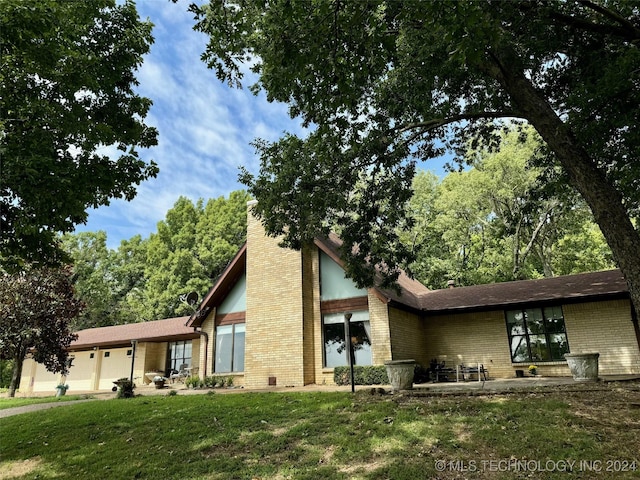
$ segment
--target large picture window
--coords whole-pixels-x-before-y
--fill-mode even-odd
[[[564,354],[569,353],[569,349],[562,310],[558,305],[554,307],[521,309],[506,311],[506,318],[512,361],[516,363],[521,362],[538,362],[564,360]]]
[[[338,366],[344,366],[348,365],[348,353],[345,341],[344,313],[323,314],[323,328],[324,362],[325,366],[330,368]],[[352,342],[354,347],[355,365],[372,365],[371,350],[371,329],[368,315],[368,311],[359,311],[352,313],[350,329]]]
[[[180,371],[182,365],[186,364],[187,366],[191,366],[192,358],[192,340],[187,340],[185,341],[171,342],[169,346],[170,351],[169,354],[170,361],[169,366],[170,370]]]
[[[216,337],[215,360],[214,371],[217,373],[244,372],[245,340],[245,323],[238,324],[218,326],[216,329]]]

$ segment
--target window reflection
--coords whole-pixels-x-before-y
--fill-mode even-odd
[[[521,362],[539,362],[559,360],[564,360],[564,353],[569,353],[569,349],[562,310],[558,305],[553,307],[524,309],[507,311],[505,315],[510,346],[512,361],[516,363]]]
[[[325,367],[329,368],[348,365],[348,352],[345,341],[344,313],[337,313],[323,315],[323,334]],[[353,312],[350,323],[351,341],[354,349],[355,365],[371,365],[372,361],[371,356],[371,329],[367,311],[360,311],[358,312]]]

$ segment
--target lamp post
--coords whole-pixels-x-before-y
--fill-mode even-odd
[[[136,340],[131,340],[132,347],[132,356],[131,365],[130,380],[133,385],[134,366],[136,351],[136,349],[138,341]]]
[[[345,338],[345,345],[347,349],[348,362],[350,369],[351,389],[352,393],[355,393],[354,366],[355,360],[354,355],[353,344],[351,338],[350,324],[350,320],[352,317],[352,313],[345,313],[344,316]]]

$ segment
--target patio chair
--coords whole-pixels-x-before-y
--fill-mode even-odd
[[[172,371],[169,377],[172,383],[173,383],[177,380],[184,383],[185,379],[189,376],[189,373],[188,369],[189,365],[187,364],[182,364],[181,363],[179,371],[173,370]]]
[[[433,359],[430,364],[430,371],[433,382],[449,381],[452,376],[457,373],[455,368],[449,368],[445,366],[445,361],[440,362],[439,363],[437,359]]]
[[[471,366],[466,366],[463,364],[458,367],[457,377],[457,381],[459,381],[460,373],[464,382],[470,380],[472,375],[477,375],[478,382],[482,381],[486,381],[488,376],[485,368],[483,364],[478,363]]]

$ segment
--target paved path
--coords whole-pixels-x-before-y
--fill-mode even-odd
[[[35,404],[5,409],[0,410],[0,418],[3,418],[16,415],[48,409],[92,401],[98,400],[94,398],[95,399],[82,399],[69,401],[46,403]]]

